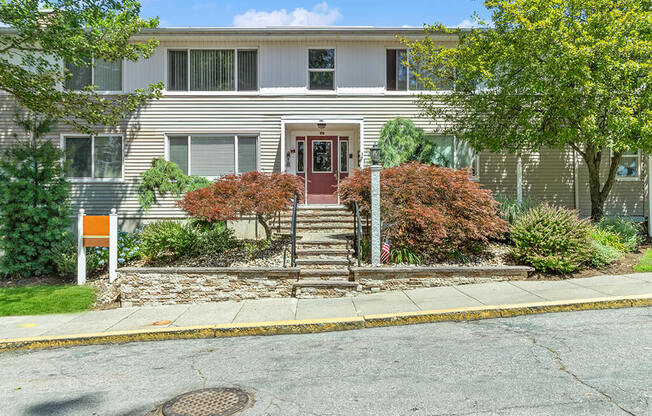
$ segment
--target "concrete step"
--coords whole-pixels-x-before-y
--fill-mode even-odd
[[[297,256],[308,257],[333,256],[347,256],[352,252],[347,248],[301,248],[296,251]]]
[[[339,258],[333,257],[329,258],[309,257],[307,258],[300,258],[296,259],[296,264],[299,266],[304,266],[312,268],[327,266],[331,267],[334,266],[341,266],[348,267],[350,263],[346,257]]]
[[[345,240],[318,241],[313,240],[297,240],[297,250],[317,250],[330,249],[345,250],[351,245]]]
[[[314,217],[297,217],[297,224],[309,224],[318,223],[353,224],[353,220],[350,216],[322,217],[316,216]],[[291,225],[291,218],[281,218],[281,225]]]
[[[357,295],[357,289],[359,283],[339,280],[301,280],[294,283],[292,291],[295,298],[302,298],[337,297],[353,296]]]
[[[333,267],[321,269],[319,268],[301,268],[299,276],[299,280],[341,280],[348,281],[350,272],[349,272],[348,268],[331,268]]]

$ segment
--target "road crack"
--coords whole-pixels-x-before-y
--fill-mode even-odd
[[[514,328],[500,324],[496,327],[505,331],[525,337],[529,340],[537,347],[545,350],[552,356],[560,370],[572,378],[576,382],[592,390],[600,395],[610,403],[618,408],[625,413],[632,416],[637,416],[636,414],[617,403],[610,395],[596,387],[583,380],[573,372],[567,368],[558,352],[554,349],[538,342],[537,339],[526,331],[520,328]],[[486,326],[486,323],[477,321],[472,324]]]
[[[214,351],[213,349],[204,349],[206,350],[201,350],[191,356],[191,366],[193,370],[197,373],[202,382],[202,388],[206,388],[207,383],[207,379],[201,370],[201,369],[197,363],[198,358],[203,355],[210,353]]]

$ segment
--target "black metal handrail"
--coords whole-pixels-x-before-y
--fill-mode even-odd
[[[293,209],[291,223],[291,267],[296,267],[296,226],[297,204],[297,196],[295,195],[293,199]]]
[[[362,266],[361,265],[361,248],[362,230],[362,226],[359,209],[358,203],[354,201],[355,215],[354,234],[355,238],[356,250],[358,267]]]

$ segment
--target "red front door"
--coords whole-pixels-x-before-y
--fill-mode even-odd
[[[337,204],[338,200],[337,194],[338,178],[338,144],[337,137],[330,137],[317,136],[317,137],[307,137],[307,200],[308,204]]]

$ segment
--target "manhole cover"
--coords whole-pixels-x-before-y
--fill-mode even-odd
[[[165,416],[225,416],[232,415],[244,409],[250,405],[251,399],[249,395],[241,389],[233,388],[210,388],[186,393],[176,397],[165,403],[162,408],[162,414]]]

